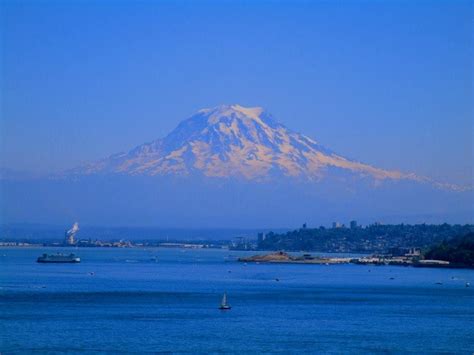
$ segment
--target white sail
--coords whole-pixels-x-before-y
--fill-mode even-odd
[[[221,303],[222,306],[226,306],[227,304],[227,300],[226,293],[224,293]]]

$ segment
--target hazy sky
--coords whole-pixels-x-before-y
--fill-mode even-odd
[[[204,1],[5,1],[1,3],[2,56],[1,91],[1,166],[19,170],[50,171],[73,167],[82,162],[97,159],[163,136],[196,110],[224,103],[237,103],[247,106],[263,106],[288,127],[306,134],[339,153],[380,167],[414,172],[454,183],[472,182],[473,157],[472,24],[473,9],[469,1]]]

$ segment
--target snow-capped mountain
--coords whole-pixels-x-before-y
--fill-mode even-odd
[[[166,137],[139,146],[126,153],[120,153],[93,163],[87,164],[60,174],[45,177],[17,178],[9,174],[1,174],[3,213],[6,220],[57,223],[58,218],[80,220],[90,224],[131,225],[210,226],[293,226],[306,221],[325,223],[337,220],[364,219],[369,221],[379,219],[397,222],[424,222],[428,221],[464,223],[472,220],[473,188],[438,183],[418,175],[386,170],[348,159],[324,147],[311,138],[293,131],[280,124],[261,108],[246,108],[235,104],[201,110],[183,122]]]
[[[304,135],[293,131],[274,120],[270,114],[260,107],[249,108],[238,105],[223,105],[217,107],[201,110],[191,117],[183,121],[166,137],[139,146],[126,153],[119,153],[97,162],[79,167],[69,172],[80,175],[103,174],[119,174],[152,176],[161,175],[186,175],[201,174],[208,177],[235,177],[250,180],[265,180],[277,176],[297,177],[312,180],[321,180],[329,169],[335,168],[361,176],[371,177],[377,180],[394,179],[424,180],[413,174],[406,174],[396,171],[388,171],[345,158],[324,147],[314,140]]]

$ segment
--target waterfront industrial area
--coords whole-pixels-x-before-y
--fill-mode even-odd
[[[457,235],[472,235],[473,225],[443,225],[390,225],[384,226],[379,223],[362,228],[356,221],[351,221],[349,229],[336,221],[331,228],[320,227],[310,230],[305,223],[300,229],[281,234],[257,232],[256,238],[238,237],[228,240],[155,240],[133,241],[121,239],[117,240],[103,240],[96,238],[78,238],[79,226],[77,222],[65,232],[62,240],[29,242],[31,241],[0,240],[0,247],[49,247],[72,248],[137,248],[150,247],[196,249],[213,248],[261,253],[251,256],[240,257],[239,261],[262,263],[294,263],[327,265],[352,263],[362,265],[390,265],[424,267],[473,267],[471,262],[472,256],[471,241],[467,239],[467,250],[462,250],[465,259],[456,260],[440,257],[429,257],[438,255],[429,252],[431,247],[440,243],[445,251],[447,240],[454,240]],[[337,248],[332,247],[337,244]]]

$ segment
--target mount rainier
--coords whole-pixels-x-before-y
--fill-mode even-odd
[[[439,183],[425,177],[393,170],[385,170],[346,158],[319,144],[316,140],[291,130],[275,120],[269,113],[259,107],[249,108],[238,105],[223,105],[213,108],[201,110],[182,122],[164,138],[140,145],[133,149],[47,177],[27,178],[10,174],[2,178],[2,208],[5,221],[33,221],[56,224],[79,220],[82,224],[101,225],[150,225],[192,227],[237,227],[294,226],[306,221],[310,224],[353,219],[363,222],[378,220],[396,223],[443,222],[464,223],[473,219],[473,188]]]
[[[437,184],[426,178],[397,171],[389,171],[348,159],[328,149],[309,137],[293,131],[274,120],[270,114],[260,107],[249,108],[238,105],[222,105],[208,109],[203,109],[181,123],[165,137],[139,146],[125,153],[119,153],[96,162],[83,165],[66,173],[70,175],[117,174],[152,176],[163,175],[178,175],[183,176],[198,175],[217,178],[227,178],[232,177],[246,180],[263,181],[278,177],[292,177],[317,182],[327,176],[328,170],[334,169],[361,177],[370,177],[376,181],[389,180],[410,180],[433,183],[440,186],[457,188],[453,185]]]

